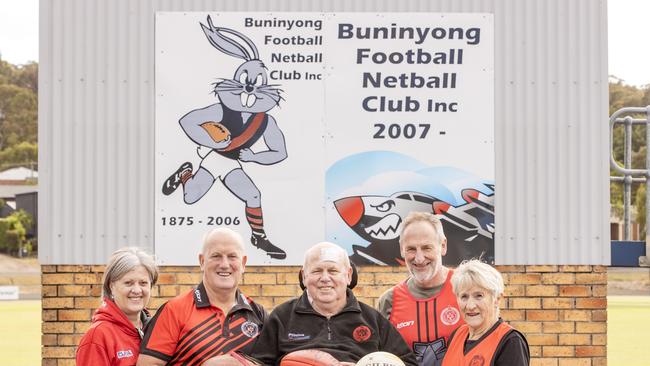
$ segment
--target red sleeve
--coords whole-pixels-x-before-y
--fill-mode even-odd
[[[144,337],[141,343],[140,353],[144,354],[169,362],[174,354],[178,343],[181,329],[181,325],[174,308],[173,304],[165,303],[157,312],[155,316],[151,319],[146,328]]]
[[[76,352],[76,365],[81,366],[91,365],[106,366],[110,366],[111,364],[106,350],[103,346],[96,344],[91,341],[87,342],[82,341]]]

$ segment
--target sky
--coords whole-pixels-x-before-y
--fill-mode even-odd
[[[14,64],[24,64],[30,61],[38,61],[38,31],[39,27],[38,0],[0,0],[0,57],[7,62]]]
[[[608,0],[608,73],[622,79],[629,85],[642,86],[650,83],[650,49],[647,38],[648,33],[647,24],[650,13],[650,1],[644,0]]]
[[[650,48],[647,44],[647,40],[642,38],[647,32],[647,19],[650,13],[650,0],[609,0],[608,4],[609,60],[609,75],[614,75],[630,85],[640,86],[650,84]],[[2,59],[13,64],[22,64],[32,61],[38,61],[38,0],[0,0],[0,54]]]

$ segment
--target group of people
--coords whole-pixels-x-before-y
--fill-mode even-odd
[[[371,352],[382,351],[398,356],[408,366],[448,366],[529,365],[530,355],[525,337],[499,317],[499,301],[504,292],[503,278],[495,268],[477,260],[466,261],[453,270],[442,265],[442,258],[448,249],[441,222],[433,214],[416,212],[409,215],[402,224],[400,250],[410,276],[380,296],[378,310],[357,300],[351,289],[355,270],[344,249],[333,243],[319,243],[307,250],[300,275],[304,290],[301,296],[277,306],[271,314],[240,291],[239,286],[247,261],[241,236],[228,228],[217,228],[205,235],[199,259],[203,279],[196,288],[168,301],[150,318],[145,308],[159,273],[152,257],[135,248],[120,249],[111,256],[104,275],[103,302],[93,317],[91,326],[80,342],[76,355],[77,365],[136,365],[140,366],[173,364],[194,365],[279,365],[287,354],[302,350],[317,350],[328,353],[342,365],[351,366]]]

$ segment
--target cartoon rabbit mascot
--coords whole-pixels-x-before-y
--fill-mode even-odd
[[[185,204],[192,204],[201,199],[209,190],[217,178],[238,198],[245,203],[246,218],[252,230],[251,243],[274,259],[286,259],[285,251],[271,243],[265,234],[260,191],[243,169],[241,162],[269,165],[275,164],[285,159],[287,155],[284,136],[273,117],[266,113],[278,105],[282,98],[280,94],[281,90],[269,84],[265,67],[260,60],[257,48],[248,37],[234,30],[213,25],[210,16],[207,16],[208,27],[201,23],[202,28],[210,43],[218,50],[228,55],[246,60],[236,71],[233,79],[223,79],[214,84],[214,92],[219,101],[206,107],[193,110],[182,117],[179,122],[186,135],[198,145],[197,152],[202,159],[198,168],[194,171],[191,162],[184,162],[165,182],[162,189],[164,195],[170,195],[182,184]],[[249,148],[262,137],[268,149],[264,151],[254,152]]]

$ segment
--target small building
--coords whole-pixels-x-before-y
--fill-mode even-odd
[[[32,169],[27,168],[23,167],[14,167],[0,172],[0,185],[32,185],[36,183],[38,178],[38,172]]]
[[[23,210],[29,214],[32,218],[32,226],[27,228],[26,227],[27,234],[26,232],[27,238],[32,238],[37,236],[38,230],[38,191],[34,189],[34,191],[17,194],[15,195],[16,210]]]
[[[0,197],[11,210],[11,211],[22,208],[17,205],[17,196],[27,194],[36,194],[38,190],[38,186],[34,185],[15,185],[17,184],[6,185],[0,184]],[[8,212],[5,216],[5,210],[0,211],[0,217],[5,217],[12,212]],[[35,217],[36,211],[34,211],[29,213]]]

